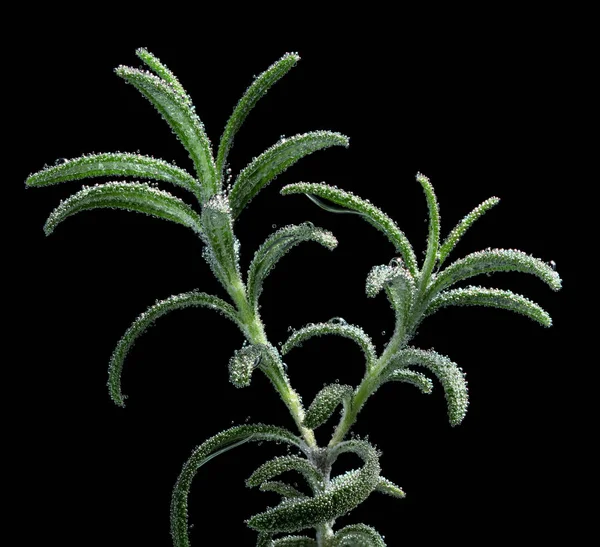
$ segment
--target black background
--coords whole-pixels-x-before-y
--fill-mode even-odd
[[[384,534],[389,545],[435,545],[452,537],[467,546],[519,539],[524,543],[573,535],[573,521],[569,511],[575,500],[572,461],[576,437],[570,391],[578,381],[569,370],[571,327],[567,306],[574,280],[567,275],[572,250],[565,235],[580,214],[571,207],[578,158],[586,153],[573,145],[586,110],[577,44],[560,32],[530,28],[531,21],[492,28],[486,24],[433,37],[426,26],[400,39],[407,22],[394,35],[369,37],[358,31],[335,41],[308,27],[304,39],[278,37],[261,46],[249,39],[214,38],[209,46],[154,33],[139,40],[120,37],[118,27],[63,43],[51,33],[20,55],[15,145],[21,159],[12,186],[53,160],[91,152],[140,151],[192,169],[186,153],[148,102],[111,72],[118,64],[141,65],[133,50],[145,45],[173,70],[189,92],[215,146],[233,106],[253,78],[287,51],[298,51],[303,60],[261,100],[240,131],[229,159],[234,174],[281,136],[326,128],[349,135],[351,148],[322,150],[296,164],[260,193],[236,222],[244,270],[258,246],[276,226],[309,220],[336,233],[340,246],[333,252],[305,243],[285,257],[266,281],[261,311],[271,342],[285,341],[288,328],[339,316],[366,329],[380,350],[394,323],[386,298],[366,299],[363,283],[370,268],[393,258],[393,249],[383,236],[355,216],[327,214],[301,196],[280,197],[282,184],[298,181],[329,182],[368,198],[396,220],[421,256],[426,240],[426,204],[415,175],[419,170],[431,178],[440,202],[443,235],[477,204],[495,194],[502,202],[475,224],[456,249],[454,258],[485,247],[517,248],[557,264],[566,288],[556,294],[535,278],[522,274],[499,274],[476,282],[524,293],[550,312],[556,324],[549,330],[510,312],[485,309],[447,309],[425,322],[413,344],[445,353],[466,370],[472,403],[462,425],[449,427],[441,385],[428,397],[407,385],[386,385],[367,404],[354,430],[381,448],[383,473],[407,491],[405,501],[375,495],[338,523],[367,522]],[[202,309],[181,311],[162,319],[135,345],[124,367],[123,386],[129,397],[126,410],[114,407],[106,392],[106,368],[113,346],[133,319],[156,300],[196,288],[225,296],[202,259],[199,241],[181,226],[119,211],[96,211],[74,216],[46,239],[41,227],[51,209],[81,186],[77,183],[20,192],[25,214],[19,218],[15,265],[25,290],[15,295],[19,351],[9,423],[19,464],[19,497],[28,522],[22,533],[67,544],[168,545],[170,492],[182,465],[196,445],[221,430],[247,420],[292,427],[290,417],[264,377],[257,374],[249,388],[237,391],[228,381],[227,360],[242,343],[241,334],[221,316]],[[189,501],[192,545],[254,545],[255,535],[242,521],[276,502],[276,496],[246,489],[242,481],[265,459],[283,452],[281,446],[243,446],[211,461],[198,472]],[[363,370],[360,352],[349,341],[324,337],[305,344],[286,358],[292,383],[308,404],[325,382],[359,383]],[[163,184],[163,188],[191,202],[191,195]],[[325,442],[333,424],[327,424],[317,436]],[[341,467],[358,464],[349,457]]]

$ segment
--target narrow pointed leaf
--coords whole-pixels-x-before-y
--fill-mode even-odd
[[[358,197],[351,193],[320,183],[309,183],[301,182],[285,186],[281,191],[282,195],[298,194],[302,193],[324,199],[342,207],[359,213],[371,224],[387,237],[401,255],[412,276],[416,278],[418,273],[416,257],[409,241],[393,220],[379,209],[369,202]]]
[[[381,493],[394,497],[399,498],[403,498],[407,496],[402,489],[396,485],[391,481],[381,476],[377,485],[374,491]]]
[[[414,348],[409,348],[399,351],[386,370],[382,373],[382,377],[388,377],[396,371],[412,365],[423,366],[432,372],[439,380],[444,390],[448,408],[449,421],[452,426],[458,425],[463,419],[466,413],[469,399],[466,379],[462,369],[448,358],[432,350],[421,350]]]
[[[313,527],[319,524],[346,514],[366,499],[378,484],[380,468],[377,451],[369,444],[363,441],[346,441],[335,446],[331,455],[335,457],[344,452],[353,452],[359,455],[364,461],[364,465],[361,469],[348,472],[333,479],[326,490],[309,499],[294,499],[286,500],[277,506],[253,517],[247,522],[250,527],[259,531],[274,532],[293,532]]]
[[[476,252],[454,262],[447,267],[432,281],[429,293],[430,298],[437,295],[443,290],[457,282],[477,275],[505,271],[512,271],[528,273],[536,276],[547,284],[555,291],[561,289],[561,280],[557,272],[553,270],[551,266],[540,260],[517,250],[493,249]]]
[[[402,328],[405,324],[415,298],[416,288],[415,282],[409,271],[403,267],[400,259],[394,259],[390,265],[381,265],[373,267],[367,277],[366,288],[367,296],[373,297],[380,292],[382,288],[385,289],[386,294],[390,303],[396,314],[396,330]]]
[[[336,533],[331,547],[386,547],[386,544],[382,536],[373,528],[364,524],[355,524],[344,527]]]
[[[174,488],[171,505],[171,533],[175,547],[190,547],[188,532],[188,497],[192,481],[200,467],[217,455],[228,449],[248,441],[258,442],[267,440],[278,442],[284,442],[299,448],[305,447],[303,441],[288,431],[282,428],[261,424],[236,426],[215,435],[196,448],[182,469]]]
[[[349,407],[354,390],[350,385],[331,384],[325,387],[318,393],[305,414],[304,425],[310,429],[314,429],[328,420],[339,405],[342,404],[345,410]]]
[[[233,385],[238,388],[247,387],[250,385],[251,377],[253,372],[258,366],[260,362],[262,354],[261,349],[254,345],[248,345],[236,351],[229,361],[229,370],[230,380]]]
[[[439,266],[443,263],[467,230],[471,227],[474,222],[500,201],[498,197],[491,197],[483,202],[461,220],[449,234],[440,248],[438,254]]]
[[[273,547],[316,547],[318,543],[314,540],[306,536],[286,536],[288,537],[279,538],[273,541]]]
[[[375,348],[369,336],[359,327],[342,322],[337,317],[328,322],[322,323],[311,324],[295,331],[284,344],[281,349],[282,355],[286,354],[292,349],[300,345],[306,340],[315,336],[330,335],[336,335],[351,339],[359,345],[364,353],[367,365],[369,369],[373,366],[376,358],[376,353]]]
[[[155,107],[167,122],[189,153],[194,163],[201,186],[201,193],[198,197],[202,203],[218,192],[220,185],[216,175],[216,170],[212,154],[211,145],[202,123],[191,106],[188,98],[180,93],[178,89],[164,80],[150,73],[123,66],[116,68],[116,73],[139,90]]]
[[[268,481],[263,483],[259,486],[259,490],[266,492],[268,491],[277,493],[278,494],[285,498],[304,498],[308,497],[293,486],[288,484],[281,481]]]
[[[318,469],[308,460],[298,456],[290,455],[288,456],[280,456],[266,462],[256,469],[246,481],[247,487],[256,487],[263,483],[284,473],[291,470],[299,472],[306,480],[314,492],[321,490],[322,476]]]
[[[30,176],[25,184],[32,187],[53,185],[59,183],[87,178],[107,176],[128,176],[153,180],[165,181],[184,188],[195,193],[198,182],[187,172],[174,165],[152,157],[129,153],[106,153],[85,156],[65,161],[61,164],[46,168]]]
[[[425,287],[430,277],[436,262],[439,244],[440,224],[439,206],[432,186],[428,178],[420,173],[418,173],[416,178],[423,188],[427,200],[429,215],[429,229],[426,256],[421,273],[420,280],[420,287]]]
[[[124,334],[116,346],[110,360],[108,385],[111,398],[118,406],[123,407],[125,398],[121,391],[121,378],[124,361],[135,342],[157,319],[173,311],[191,307],[206,307],[217,311],[233,321],[242,328],[235,309],[229,304],[217,297],[196,291],[179,294],[157,302],[138,317]]]
[[[430,394],[433,389],[433,384],[431,379],[421,373],[402,368],[394,370],[382,379],[382,382],[393,381],[408,383],[420,389],[423,394]]]
[[[100,208],[113,208],[142,213],[181,224],[191,229],[202,236],[201,222],[198,214],[188,205],[178,198],[170,194],[143,183],[126,183],[110,182],[107,183],[84,188],[61,203],[49,216],[44,227],[45,234],[49,236],[62,221],[71,216],[82,211]]]
[[[318,150],[334,146],[348,146],[349,142],[348,138],[338,133],[327,131],[315,131],[282,139],[255,159],[245,168],[241,172],[237,178],[230,193],[229,198],[234,218],[238,216],[251,199],[264,187],[277,176],[300,159]]]
[[[275,83],[287,73],[291,68],[295,66],[300,57],[294,53],[287,53],[279,60],[258,76],[244,94],[237,104],[227,123],[225,130],[221,138],[216,161],[217,172],[220,177],[226,164],[228,154],[233,144],[234,137],[244,122],[249,113],[257,103]]]
[[[331,250],[337,246],[337,241],[331,232],[314,226],[310,223],[286,226],[271,234],[256,252],[248,271],[248,302],[256,309],[263,286],[263,282],[278,262],[291,248],[304,241],[315,241]]]
[[[204,250],[204,254],[213,272],[227,290],[239,283],[240,276],[239,267],[239,243],[233,232],[233,222],[229,205],[226,198],[221,194],[217,194],[208,201],[202,211],[201,218],[208,245]]]
[[[187,98],[191,104],[187,93],[177,78],[168,67],[161,62],[157,57],[144,48],[140,48],[136,50],[136,55],[160,78],[172,86],[172,88],[180,94],[183,98]]]
[[[524,315],[546,327],[550,327],[553,324],[551,318],[547,312],[534,302],[521,295],[515,294],[508,290],[490,289],[482,287],[471,286],[469,287],[445,291],[440,294],[432,300],[427,310],[429,316],[441,308],[449,306],[480,306],[491,307],[509,310]]]

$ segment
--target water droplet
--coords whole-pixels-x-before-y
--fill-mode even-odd
[[[348,324],[346,320],[344,318],[340,317],[334,317],[330,319],[329,319],[328,323],[340,324],[341,325],[346,325]]]
[[[391,267],[399,267],[403,265],[403,263],[402,259],[398,257],[395,257],[390,260],[389,265]]]
[[[552,260],[549,263],[550,267],[554,270],[556,270],[556,262]]]
[[[277,225],[276,224],[272,224],[272,229],[276,229],[277,227]]]
[[[385,336],[386,335],[386,331],[384,331],[386,330],[382,331],[381,335],[382,333],[382,336]]]
[[[283,364],[283,367],[286,372],[287,372],[288,368],[288,366],[285,362],[281,363]]]

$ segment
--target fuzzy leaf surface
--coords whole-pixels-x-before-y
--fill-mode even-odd
[[[258,102],[276,82],[284,76],[291,68],[295,66],[300,57],[294,53],[287,53],[258,76],[246,91],[237,104],[227,123],[226,127],[220,141],[216,162],[217,174],[222,177],[223,170],[227,161],[227,157],[232,146],[236,134],[239,130],[250,112]]]
[[[46,235],[50,235],[62,221],[71,216],[82,211],[100,208],[112,208],[144,213],[154,217],[172,221],[190,228],[199,235],[203,235],[200,218],[198,214],[188,205],[178,198],[165,191],[159,190],[147,184],[134,182],[128,183],[109,182],[107,183],[84,188],[64,201],[52,211],[46,222],[44,229]]]
[[[432,272],[436,262],[439,244],[440,224],[440,219],[439,208],[434,190],[429,179],[420,173],[418,173],[416,178],[421,185],[424,191],[428,205],[429,219],[429,226],[426,256],[421,273],[421,284],[425,286]]]
[[[412,276],[416,278],[418,274],[417,260],[410,242],[392,219],[368,201],[358,197],[353,194],[322,183],[312,183],[300,182],[284,186],[281,191],[281,195],[302,194],[315,196],[324,199],[342,207],[359,213],[372,225],[383,233],[390,241],[401,255]]]
[[[320,390],[306,412],[304,421],[304,425],[310,429],[314,429],[321,425],[329,419],[337,407],[342,404],[345,410],[350,403],[354,390],[350,385],[331,384]]]
[[[212,437],[196,448],[184,466],[178,478],[173,491],[171,506],[171,533],[175,547],[190,547],[188,532],[188,497],[192,481],[200,467],[217,455],[228,449],[248,441],[258,442],[268,440],[266,441],[284,442],[299,448],[305,447],[303,441],[287,430],[279,427],[261,424],[235,426]]]
[[[364,524],[353,524],[343,528],[336,533],[331,547],[386,547],[386,544],[382,536],[373,528]]]
[[[234,218],[236,218],[255,195],[278,175],[302,158],[319,150],[333,146],[342,146],[347,147],[349,142],[348,138],[338,133],[327,131],[315,131],[282,139],[253,160],[248,166],[241,171],[235,182],[229,195],[230,202]]]
[[[266,462],[256,469],[246,481],[247,487],[257,487],[262,483],[291,470],[299,472],[306,480],[314,492],[321,489],[322,476],[319,471],[308,459],[297,456],[289,455],[287,456],[280,456],[272,459]]]
[[[271,234],[256,252],[248,271],[248,302],[256,309],[263,286],[263,282],[278,262],[291,248],[304,241],[315,241],[332,251],[337,245],[337,241],[331,232],[314,226],[310,223],[286,226]]]
[[[121,390],[121,378],[124,361],[135,342],[157,319],[174,311],[191,307],[203,307],[215,310],[234,322],[242,329],[236,310],[229,304],[217,297],[196,291],[192,291],[172,296],[164,300],[158,301],[139,316],[126,331],[114,349],[110,360],[108,385],[111,398],[118,406],[125,406],[125,397]]]

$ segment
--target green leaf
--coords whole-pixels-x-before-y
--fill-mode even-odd
[[[354,390],[350,385],[331,384],[320,390],[311,404],[306,413],[304,420],[304,425],[310,429],[314,429],[328,420],[331,416],[338,405],[342,404],[345,412],[350,405]]]
[[[317,542],[313,539],[306,536],[289,536],[280,538],[273,541],[273,547],[313,547],[317,546]]]
[[[217,157],[216,166],[218,175],[222,178],[222,173],[227,160],[228,154],[233,144],[234,137],[239,130],[251,110],[273,85],[288,72],[291,68],[295,66],[300,57],[294,53],[287,53],[279,60],[258,76],[244,94],[235,107],[228,121],[225,129],[220,141]]]
[[[420,373],[407,369],[395,369],[386,376],[381,379],[382,382],[393,381],[408,383],[420,389],[423,394],[430,394],[433,389],[433,385],[432,380]]]
[[[303,441],[288,431],[282,428],[261,424],[236,426],[215,435],[196,448],[184,466],[178,478],[173,491],[171,506],[171,533],[175,547],[190,547],[188,532],[188,497],[192,481],[200,467],[214,457],[225,451],[248,441],[258,442],[267,440],[278,442],[284,442],[302,449],[306,448]]]
[[[191,105],[191,100],[189,100],[187,93],[175,75],[154,55],[144,48],[138,48],[136,51],[136,55],[160,78],[169,84],[177,92],[184,98],[188,99]]]
[[[338,133],[327,131],[316,131],[282,139],[255,159],[245,168],[241,171],[235,182],[229,195],[230,202],[234,218],[238,216],[251,199],[264,187],[277,176],[300,159],[318,150],[334,146],[348,146],[349,142],[348,138]]]
[[[158,301],[139,316],[127,330],[116,346],[110,360],[108,385],[111,398],[118,406],[123,407],[125,398],[121,391],[121,378],[124,361],[135,341],[159,318],[173,311],[191,307],[204,307],[216,310],[242,328],[235,309],[229,304],[217,297],[196,291],[192,291],[169,297],[164,300]]]
[[[336,533],[331,547],[386,547],[386,544],[382,536],[373,528],[364,524],[353,524],[343,528]]]
[[[432,350],[421,350],[414,348],[408,348],[398,352],[382,373],[382,378],[388,378],[390,374],[396,374],[396,370],[401,370],[405,367],[413,365],[423,366],[432,372],[439,380],[444,390],[447,403],[449,420],[452,426],[458,425],[463,419],[466,413],[468,405],[468,392],[466,379],[462,369],[448,358]]]
[[[439,265],[442,264],[463,236],[465,232],[469,229],[474,222],[500,201],[498,197],[491,197],[479,205],[472,211],[462,219],[450,233],[439,249],[438,256]]]
[[[380,469],[377,451],[368,442],[352,440],[340,443],[333,448],[331,454],[334,459],[342,453],[347,452],[353,452],[359,455],[364,462],[364,466],[359,470],[350,471],[333,479],[326,490],[311,498],[286,500],[277,506],[254,516],[247,522],[250,527],[259,531],[272,532],[293,532],[317,526],[319,524],[342,516],[363,502],[375,488],[378,483]]]
[[[44,229],[46,235],[50,235],[59,223],[71,216],[82,211],[100,208],[114,208],[143,213],[152,216],[175,222],[190,228],[198,234],[203,237],[199,215],[188,205],[178,198],[165,191],[159,190],[145,183],[126,183],[111,182],[85,188],[64,201],[52,211],[46,222]]]
[[[323,323],[310,324],[300,329],[296,330],[284,344],[281,349],[282,355],[286,354],[292,349],[300,345],[306,340],[315,336],[330,335],[336,335],[351,339],[359,345],[364,353],[368,369],[373,368],[376,358],[376,353],[375,348],[369,336],[359,327],[348,324],[341,318],[333,318],[329,322]]]
[[[293,247],[303,241],[315,241],[331,250],[337,246],[337,241],[331,232],[314,226],[311,222],[301,224],[286,226],[271,234],[256,252],[248,271],[248,303],[257,310],[258,302],[263,286],[263,282],[281,258]]]
[[[401,259],[397,258],[391,261],[389,265],[380,265],[372,268],[367,277],[366,286],[366,292],[368,297],[374,297],[380,292],[382,288],[384,289],[396,316],[396,331],[403,329],[409,316],[415,298],[416,290],[415,282],[409,271],[403,267],[403,263]]]
[[[259,490],[266,492],[267,491],[274,492],[280,495],[285,498],[303,498],[308,497],[294,487],[288,484],[281,481],[268,481],[263,483],[259,486]]]
[[[429,216],[429,229],[426,256],[421,273],[420,280],[420,286],[424,288],[430,277],[436,262],[439,244],[440,222],[439,208],[433,188],[428,178],[418,172],[416,179],[421,185],[425,194],[428,206]]]
[[[374,491],[381,493],[394,497],[399,498],[404,498],[407,496],[402,489],[396,485],[391,481],[381,476],[377,485]]]
[[[217,194],[206,203],[200,215],[208,244],[203,250],[204,256],[215,275],[223,285],[225,289],[229,291],[239,283],[240,276],[239,265],[239,243],[233,232],[233,222],[229,205],[226,198],[221,194]]]
[[[322,198],[342,207],[359,213],[372,225],[383,233],[390,241],[401,255],[411,274],[415,279],[419,273],[415,254],[410,243],[403,232],[397,226],[394,221],[379,209],[366,200],[361,199],[353,194],[325,184],[301,182],[285,186],[281,191],[281,195],[297,194],[301,193]]]
[[[534,275],[549,285],[555,291],[561,289],[561,279],[551,266],[538,259],[517,250],[493,249],[472,253],[448,266],[433,279],[428,294],[429,299],[438,294],[443,290],[459,281],[478,275],[504,271],[516,271]]]
[[[233,385],[238,388],[247,387],[250,385],[252,373],[258,366],[262,357],[262,352],[256,345],[247,345],[236,351],[229,362],[229,370],[230,380]]]
[[[314,493],[322,489],[322,476],[318,469],[307,459],[297,456],[289,455],[287,456],[280,456],[266,462],[256,469],[246,481],[247,487],[256,487],[263,483],[288,471],[297,471],[304,477]]]
[[[159,159],[130,153],[105,153],[85,156],[65,161],[61,164],[46,168],[30,176],[26,181],[26,185],[32,187],[47,186],[64,182],[102,176],[128,176],[169,182],[193,192],[197,190],[198,183],[190,174],[176,166]]]
[[[198,177],[201,183],[201,191],[198,197],[201,203],[205,202],[220,190],[220,183],[217,179],[215,165],[212,154],[211,145],[202,123],[192,108],[188,98],[184,96],[172,85],[148,72],[141,71],[130,67],[121,66],[116,69],[116,73],[139,90],[155,107],[172,129],[189,153],[195,165]]]
[[[521,295],[513,293],[507,290],[491,289],[474,286],[446,291],[444,291],[432,300],[427,309],[427,315],[431,315],[439,309],[448,306],[480,306],[491,307],[509,310],[524,315],[546,327],[550,327],[553,324],[551,318],[547,312],[534,302]]]

